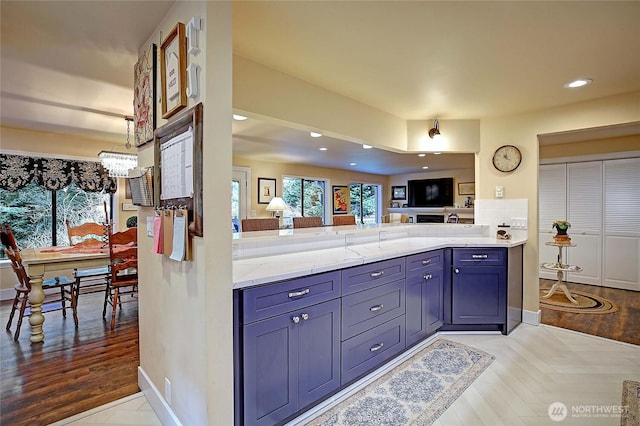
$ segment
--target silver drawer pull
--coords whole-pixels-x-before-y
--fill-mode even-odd
[[[454,271],[456,274],[460,273],[460,272],[459,268],[455,268]]]
[[[383,344],[382,342],[378,344],[371,347],[370,350],[372,352],[378,351],[380,349],[384,346],[384,342]]]
[[[307,288],[307,289],[295,292],[290,292],[288,295],[289,298],[297,297],[309,294],[310,290],[310,289]]]
[[[431,259],[426,259],[428,260],[423,260],[422,263],[423,265],[427,265],[431,263]]]
[[[432,278],[432,274],[425,274],[423,277],[423,279],[428,280]]]
[[[383,304],[379,304],[379,305],[372,306],[370,309],[371,312],[374,312],[383,309],[384,305]]]
[[[373,278],[376,278],[382,276],[384,273],[384,271],[380,271],[378,272],[374,272],[369,275]]]
[[[309,318],[309,314],[307,313],[303,313],[301,316],[303,320],[308,320]]]
[[[488,258],[488,255],[484,254],[476,254],[472,255],[472,258],[477,259],[484,259]]]
[[[300,322],[300,318],[299,316],[296,316],[292,317],[292,319],[293,323],[297,323],[296,324]]]

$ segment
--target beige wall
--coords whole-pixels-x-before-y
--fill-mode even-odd
[[[634,151],[640,149],[640,135],[633,135],[621,137],[560,144],[550,145],[540,145],[539,151],[540,159],[547,159],[571,156],[582,156],[613,153],[618,152]]]
[[[233,156],[233,165],[237,167],[247,167],[251,169],[252,182],[251,183],[251,205],[250,209],[256,211],[256,217],[270,217],[272,213],[266,211],[267,204],[257,204],[257,181],[258,177],[276,178],[276,192],[280,197],[283,193],[282,186],[282,176],[291,176],[309,178],[320,178],[329,180],[331,186],[336,185],[347,185],[352,182],[356,182],[383,185],[384,191],[388,193],[389,183],[388,185],[389,177],[384,175],[361,173],[344,170],[309,166],[302,164],[287,164],[268,162],[260,162],[245,158]],[[331,196],[329,196],[326,201],[331,203]],[[329,192],[332,188],[327,188]],[[384,207],[388,206],[383,203]]]

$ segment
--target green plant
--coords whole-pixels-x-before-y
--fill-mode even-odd
[[[558,231],[565,231],[572,226],[571,225],[571,224],[565,220],[556,220],[552,225],[552,229],[556,229]]]
[[[137,227],[137,216],[132,216],[126,219],[126,225],[128,228],[132,228]]]

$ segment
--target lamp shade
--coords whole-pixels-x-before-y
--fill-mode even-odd
[[[287,207],[287,206],[284,201],[281,197],[273,197],[266,208],[267,211],[284,211]]]

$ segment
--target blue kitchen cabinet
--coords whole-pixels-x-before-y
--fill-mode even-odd
[[[242,312],[245,324],[241,326],[242,355],[241,374],[243,409],[238,413],[237,424],[252,425],[275,425],[336,390],[340,385],[340,298],[335,298],[307,306],[301,301],[318,293],[317,288],[323,288],[321,300],[339,295],[332,290],[340,285],[339,273],[328,273],[245,290],[238,306],[255,306],[258,299],[263,312],[281,312],[283,304],[296,306],[294,310],[255,321],[253,319],[263,317],[254,310]]]

